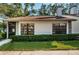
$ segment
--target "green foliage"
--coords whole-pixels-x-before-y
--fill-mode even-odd
[[[43,16],[48,15],[47,10],[47,8],[45,4],[42,4],[40,9],[39,10],[39,15]]]
[[[51,43],[54,48],[52,48],[52,49],[56,48],[54,49],[77,49],[77,47],[74,47],[70,45],[65,44],[61,42],[54,41]]]
[[[13,51],[11,50],[16,51],[24,51],[33,50],[31,51],[36,50],[46,50],[50,48],[51,48],[51,46],[49,42],[13,42],[11,43],[10,43],[0,47],[0,50],[7,51],[5,50],[9,51]]]
[[[79,34],[58,34],[54,35],[33,35],[21,36],[11,36],[10,38],[14,41],[56,41],[54,40],[59,41],[63,41],[74,40],[74,37],[78,36]]]
[[[62,7],[63,9],[63,14],[66,14],[67,13],[67,14],[70,13],[71,8],[75,6],[77,6],[77,4],[70,3],[70,4],[61,3],[57,4],[59,3],[55,3],[51,4],[53,3],[49,4],[44,4],[43,2],[40,8],[36,10],[34,7],[35,7],[35,3],[24,3],[23,7],[22,4],[23,3],[9,3],[11,4],[5,3],[1,3],[0,6],[0,14],[4,14],[6,16],[11,17],[15,17],[26,16],[30,16],[31,15],[32,16],[37,15],[41,16],[39,15],[44,16],[50,16],[50,15],[54,16],[58,7]],[[36,13],[37,13],[37,14],[36,15]],[[67,12],[68,11],[68,13]]]
[[[6,34],[1,32],[0,33],[0,40],[1,40],[6,38]]]
[[[3,28],[3,23],[0,22],[0,28]]]
[[[33,16],[35,16],[33,15],[37,12],[36,11],[34,8],[35,4],[34,3],[30,3],[31,11],[30,10],[31,14],[29,15]]]
[[[15,3],[9,4],[5,3],[1,3],[0,6],[0,13],[5,15],[9,17],[15,17],[22,16],[22,4],[20,3]]]
[[[4,23],[0,23],[0,39],[4,39],[6,35],[5,35],[4,31],[3,33],[5,27]]]
[[[22,4],[20,3],[14,3],[12,4],[13,10],[12,14],[13,12],[12,16],[14,17],[18,17],[23,15],[22,10]]]
[[[56,3],[52,6],[51,7],[51,12],[54,16],[55,15],[57,8],[57,4]]]
[[[29,10],[31,7],[31,13],[32,15],[36,13],[36,10],[34,8],[35,4],[33,3],[24,3],[24,8],[21,3],[10,3],[12,4],[5,3],[1,3],[0,6],[0,13],[5,15],[9,17],[15,17],[26,16],[30,15],[30,10]]]
[[[30,5],[29,3],[24,3],[25,8],[24,9],[24,16],[26,16],[30,15],[29,9]]]
[[[41,42],[13,42],[6,44],[2,46],[0,46],[0,51],[34,51],[37,50],[35,51],[40,50],[45,50],[43,51],[50,50],[48,51],[53,50],[71,50],[72,49],[73,50],[77,50],[75,49],[79,50],[79,41],[75,40],[76,41],[55,41],[47,42],[49,41],[45,42],[47,41]]]

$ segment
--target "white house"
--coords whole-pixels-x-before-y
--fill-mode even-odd
[[[21,17],[9,18],[5,20],[4,21],[7,27],[7,38],[11,35],[34,35],[47,34],[47,35],[50,34],[68,34],[73,33],[72,28],[72,24],[73,26],[72,22],[75,23],[76,19],[72,18],[68,17],[70,18],[66,17],[63,17],[51,16],[24,16],[26,17]]]
[[[72,22],[72,32],[73,34],[78,33],[79,33],[79,17],[75,16],[77,15],[73,16],[69,15],[65,15],[65,17],[76,19],[78,20],[74,22]]]

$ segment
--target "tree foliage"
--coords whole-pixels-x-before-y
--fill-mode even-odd
[[[46,4],[42,3],[40,8],[36,10],[34,7],[35,7],[35,3],[24,3],[24,7],[23,9],[22,3],[8,3],[10,4],[6,3],[1,3],[0,6],[0,14],[3,14],[9,17],[13,17],[26,16],[31,16],[29,15],[34,16],[35,14],[41,16],[39,15],[43,16],[47,16],[46,15],[50,16],[51,15],[55,15],[56,11],[58,7],[62,7],[63,9],[63,14],[65,14],[68,9],[69,14],[71,9],[71,8],[78,5],[78,4],[69,3],[69,4],[62,3],[58,4],[59,3],[55,3],[51,4],[53,3],[49,4]],[[66,6],[66,7],[65,8],[65,6]]]
[[[34,8],[35,4],[33,3],[32,3],[30,5],[31,8],[30,13],[31,17],[32,15],[33,17],[36,12],[36,10]]]
[[[24,16],[26,16],[30,15],[29,9],[30,5],[29,3],[24,3],[25,8],[24,9]]]
[[[39,10],[39,15],[44,16],[45,15],[49,15],[47,13],[47,9],[46,4],[42,4],[40,9]]]
[[[9,17],[13,17],[22,16],[22,4],[20,3],[6,4],[8,3],[5,4],[4,3],[0,4],[0,13],[5,15]]]

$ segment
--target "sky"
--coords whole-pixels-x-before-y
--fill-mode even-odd
[[[41,7],[42,3],[35,3],[35,4],[34,8],[37,9],[39,9]],[[48,5],[50,3],[43,3]],[[22,5],[24,4],[23,2]]]
[[[35,6],[36,9],[39,9],[41,7],[41,3],[36,3]]]
[[[36,3],[35,6],[36,9],[39,9],[41,7],[42,3],[38,3]],[[49,3],[43,3],[44,4],[49,5]]]
[[[35,4],[34,8],[37,9],[39,9],[40,8],[42,4],[40,3],[35,3]],[[24,7],[24,3],[22,3],[23,9]]]

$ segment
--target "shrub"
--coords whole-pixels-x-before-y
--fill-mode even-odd
[[[56,34],[52,35],[32,35],[20,36],[10,36],[11,39],[13,39],[13,41],[53,41],[57,40],[58,41],[64,41],[71,40],[75,40],[74,37],[79,36],[79,34]]]
[[[6,38],[6,34],[2,32],[0,32],[0,38],[1,40]]]

